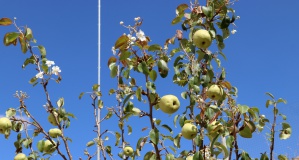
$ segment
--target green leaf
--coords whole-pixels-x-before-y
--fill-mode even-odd
[[[131,56],[131,52],[127,51],[123,51],[125,52],[121,52],[119,59],[120,60],[125,60]]]
[[[6,110],[6,117],[8,117],[8,118],[16,115],[16,109],[14,108],[10,108]]]
[[[229,27],[229,26],[231,22],[231,20],[229,16],[227,15],[225,15],[222,20],[220,28],[223,29]]]
[[[99,99],[97,105],[99,109],[102,109],[103,107],[103,101]]]
[[[115,141],[115,146],[118,146],[121,136],[119,132],[115,132],[116,142]]]
[[[157,74],[155,70],[151,70],[149,73],[149,76],[152,81],[155,81],[157,77]]]
[[[172,25],[176,24],[180,22],[182,18],[182,16],[179,16],[175,18],[172,20]]]
[[[247,113],[249,108],[248,106],[244,105],[238,105],[239,110],[241,114]]]
[[[180,115],[176,115],[174,118],[173,122],[174,124],[175,129],[176,127],[176,122]]]
[[[110,76],[113,78],[117,76],[118,70],[118,66],[114,64],[114,65],[111,66]]]
[[[79,99],[81,99],[85,93],[86,92],[81,92],[79,96]]]
[[[172,58],[175,54],[175,53],[179,52],[181,49],[182,48],[175,48],[171,50],[170,55]]]
[[[127,125],[128,130],[128,134],[129,136],[132,132],[132,127],[129,125]]]
[[[160,45],[156,44],[149,46],[148,51],[160,51],[162,48]]]
[[[270,107],[269,106],[274,104],[275,103],[271,100],[267,100],[266,103],[266,108]]]
[[[176,9],[176,13],[179,15],[183,13],[185,9],[186,10],[189,6],[186,4],[180,4]]]
[[[267,92],[265,94],[269,96],[273,99],[274,99],[274,97],[271,93]]]
[[[281,103],[281,102],[285,104],[287,103],[287,101],[281,98],[280,98],[275,102],[277,103]]]
[[[113,112],[111,111],[109,111],[105,117],[107,119],[111,118],[113,116]]]
[[[92,146],[96,143],[94,141],[90,141],[85,145],[88,147]]]
[[[31,78],[29,82],[29,83],[34,85],[36,83],[37,79],[35,76]]]
[[[175,147],[180,148],[180,144],[181,136],[179,133],[175,138],[173,142],[174,142]]]
[[[241,130],[239,131],[239,135],[245,138],[252,138],[252,133],[250,129],[246,124],[245,127]]]
[[[291,127],[288,123],[284,122],[282,124],[282,130],[280,132],[280,136],[279,134],[280,139],[284,140],[289,138],[291,135],[292,131]]]
[[[1,18],[0,21],[0,25],[3,26],[7,26],[12,24],[12,21],[8,18]]]
[[[105,150],[109,155],[113,155],[111,154],[112,150],[111,146],[107,146],[106,145]]]
[[[227,158],[229,155],[229,153],[227,149],[224,145],[219,142],[215,142],[214,146],[215,146],[221,150],[224,155],[223,159]]]
[[[60,107],[64,106],[64,98],[63,97],[61,98],[56,102],[58,107]]]
[[[141,65],[143,74],[148,75],[149,74],[149,70],[147,65],[146,62],[142,61],[144,62],[141,62]]]
[[[35,64],[36,61],[35,60],[34,56],[30,56],[32,57],[26,59],[23,64],[22,67],[23,68],[24,68],[29,64]]]
[[[288,160],[287,156],[283,155],[279,155],[278,158],[280,160]]]
[[[167,154],[166,156],[166,160],[174,160],[174,155],[172,154]]]
[[[12,44],[16,45],[16,41],[19,35],[19,33],[17,32],[8,32],[10,33],[6,33],[4,37],[4,45],[6,46],[10,46],[8,45]]]
[[[156,87],[155,84],[149,81],[147,81],[146,85],[146,89],[147,88],[153,93],[157,92],[156,91]]]
[[[234,146],[233,147],[234,137],[230,135],[226,137],[226,144],[229,148],[233,148]]]
[[[38,48],[41,54],[42,58],[45,58],[46,56],[46,49],[41,45],[39,45]]]
[[[264,153],[262,153],[260,159],[261,160],[269,160],[268,156],[267,156],[266,152]]]
[[[211,6],[205,7],[207,6],[202,6],[202,10],[204,14],[205,15],[210,18],[211,16],[212,18],[212,7]]]
[[[92,87],[92,89],[95,93],[96,90],[97,92],[100,85],[98,84],[94,84]]]
[[[29,28],[26,28],[26,31],[25,35],[26,39],[30,41],[33,37],[32,32],[33,31]]]
[[[113,56],[109,58],[108,63],[108,67],[111,69],[110,67],[111,65],[116,63],[117,61],[117,59]]]
[[[188,92],[183,92],[182,91],[181,96],[183,99],[187,99],[188,94],[186,93]]]
[[[142,89],[143,88],[139,87],[138,88],[136,91],[136,96],[138,101],[141,101],[141,95]]]
[[[197,151],[193,156],[193,160],[204,160],[204,159],[200,151]]]
[[[173,133],[171,128],[166,124],[163,124],[162,127],[166,129],[172,134]]]
[[[27,44],[25,38],[23,36],[19,36],[19,40],[21,47],[22,53],[26,53],[28,48],[27,49]]]
[[[117,49],[120,48],[121,49],[127,47],[129,39],[126,35],[123,35],[119,37],[117,41],[116,41],[114,46],[116,50]]]
[[[31,138],[27,138],[21,143],[25,146],[24,147],[28,149],[29,147],[29,145],[30,147],[32,143],[32,139]]]
[[[156,129],[152,129],[149,134],[150,138],[150,139],[154,144],[158,144],[159,140],[159,130],[155,128]]]
[[[161,77],[163,78],[167,77],[168,73],[168,69],[169,70],[166,62],[162,59],[158,61],[158,70]]]
[[[223,30],[222,28],[222,35],[223,39],[227,39],[228,38],[230,34],[230,30],[228,28],[224,28]]]

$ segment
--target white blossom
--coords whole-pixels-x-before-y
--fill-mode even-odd
[[[111,50],[112,50],[113,55],[116,55],[116,51],[114,45]]]
[[[52,69],[52,74],[58,75],[59,73],[60,72],[61,72],[60,68],[57,66],[53,66]]]
[[[136,21],[140,20],[140,17],[137,17],[133,19]]]
[[[50,67],[56,63],[53,61],[47,60],[46,63],[47,66]]]
[[[230,32],[233,34],[234,34],[238,31],[234,29]]]
[[[240,16],[237,16],[236,19],[240,19]]]
[[[45,73],[41,72],[38,72],[40,73],[37,73],[35,77],[38,78],[42,79],[43,78],[43,74]]]
[[[120,21],[120,25],[123,25],[125,23],[122,21]]]
[[[138,30],[140,31],[136,33],[136,35],[138,38],[139,39],[141,40],[139,41],[146,41],[146,38],[143,31],[142,30]]]

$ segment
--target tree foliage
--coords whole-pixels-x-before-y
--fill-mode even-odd
[[[99,90],[99,84],[93,85],[91,92],[82,92],[79,96],[79,100],[86,94],[91,96],[96,136],[86,143],[86,147],[99,147],[100,153],[89,153],[88,148],[84,152],[88,160],[94,158],[96,154],[100,154],[105,159],[135,159],[139,157],[145,160],[173,160],[185,159],[190,160],[231,159],[249,159],[253,158],[268,159],[273,159],[275,137],[278,115],[282,121],[279,135],[280,139],[288,139],[292,132],[291,126],[286,121],[286,116],[280,113],[277,104],[287,102],[281,98],[275,99],[271,93],[266,94],[271,98],[266,101],[266,108],[273,106],[273,122],[261,114],[258,107],[252,107],[242,104],[237,104],[236,100],[238,89],[227,80],[225,68],[221,65],[221,61],[226,60],[224,51],[225,45],[225,40],[235,33],[234,27],[238,18],[233,7],[233,1],[225,0],[209,0],[204,3],[197,0],[189,4],[179,4],[176,9],[176,15],[170,23],[179,27],[174,36],[166,39],[163,45],[153,43],[148,35],[141,29],[143,20],[139,17],[135,18],[135,24],[126,26],[122,21],[121,26],[128,28],[128,33],[120,35],[113,47],[113,54],[107,62],[111,78],[116,79],[118,86],[112,86],[108,94],[116,96],[117,103],[116,107],[105,107],[101,98],[102,94]],[[11,131],[18,133],[14,144],[16,153],[21,153],[25,148],[31,151],[27,159],[49,159],[54,152],[59,154],[62,159],[73,159],[69,146],[72,139],[63,133],[70,126],[70,122],[75,116],[64,108],[64,98],[59,98],[55,104],[49,97],[48,84],[53,80],[58,83],[62,80],[59,67],[54,65],[54,61],[48,60],[45,47],[36,43],[32,30],[28,27],[20,28],[15,21],[8,18],[0,18],[0,26],[6,26],[15,25],[16,31],[5,33],[3,41],[5,46],[19,45],[23,54],[29,53],[29,57],[25,59],[22,68],[32,64],[38,73],[28,81],[34,86],[39,85],[43,88],[47,103],[42,109],[49,113],[48,122],[56,128],[48,131],[43,129],[43,125],[38,122],[26,107],[25,100],[29,96],[24,92],[16,92],[15,96],[21,104],[18,108],[9,108],[6,112],[6,118],[0,119],[0,132],[6,139],[10,138]],[[265,152],[259,157],[251,157],[249,153],[242,149],[238,142],[245,138],[252,138],[256,132],[261,132],[266,126],[270,126],[268,137],[270,144],[269,152]],[[178,93],[173,93],[173,97],[180,96],[188,105],[180,105],[178,98],[169,98],[163,99],[157,86],[161,78],[171,77],[173,83],[179,86]],[[143,119],[149,118],[146,127],[142,131],[148,131],[147,135],[138,137],[136,145],[126,140],[133,132],[134,126],[129,125],[128,121],[137,116]],[[106,128],[99,133],[100,124],[111,119],[117,119],[118,130],[110,130]],[[164,119],[157,117],[156,112],[165,112],[165,114],[173,114],[173,123],[168,124]],[[113,133],[115,141],[112,147],[108,142],[107,133]],[[108,109],[107,113],[102,119],[98,119],[99,110]],[[166,107],[183,107],[183,113],[176,112],[177,108],[171,111]],[[42,134],[44,139],[37,141],[32,138]],[[147,107],[138,107],[133,104],[143,102]],[[189,141],[191,146],[181,146],[182,141]],[[27,125],[35,126],[33,132],[28,130]],[[286,159],[286,155],[279,155],[277,159]],[[31,121],[23,119],[24,113]],[[149,145],[152,149],[144,150]]]

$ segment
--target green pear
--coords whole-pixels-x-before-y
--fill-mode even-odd
[[[53,145],[50,140],[46,140],[44,144],[43,151],[46,153],[51,154],[52,153],[56,150],[55,146],[56,145],[55,142],[54,143],[55,145]]]
[[[14,160],[28,160],[25,154],[23,153],[18,153],[14,158]]]
[[[212,39],[208,31],[206,30],[201,29],[199,30],[198,30],[194,33],[193,37],[193,41],[194,45],[198,47],[198,48],[205,49],[207,48],[211,45]]]
[[[165,113],[172,114],[176,112],[179,108],[180,106],[180,102],[176,96],[172,95],[166,95],[161,98],[159,103],[158,104],[158,105],[163,112]]]
[[[187,160],[193,160],[193,155],[189,155],[186,159]]]
[[[57,137],[62,135],[62,133],[60,129],[56,128],[53,128],[49,130],[49,133],[50,137],[54,138],[58,138]]]
[[[134,108],[136,107],[132,108],[132,111],[135,116],[139,116],[139,115],[141,112],[142,111],[138,108]]]
[[[48,117],[48,121],[54,126],[58,126],[58,124],[56,122],[54,115],[50,113]],[[58,116],[57,119],[58,117],[58,122],[61,122],[61,120]],[[59,115],[55,112],[54,111],[55,116],[57,116]]]
[[[12,124],[10,120],[8,120],[10,119],[6,117],[2,117],[1,119],[0,117],[0,133],[4,134],[5,132],[6,131],[11,129],[12,128]]]
[[[134,152],[132,147],[128,146],[126,146],[123,151],[123,153],[127,156],[131,156],[133,153]]]
[[[194,125],[190,123],[186,123],[182,128],[181,132],[183,137],[189,140],[190,140],[196,137],[197,133],[197,127]]]
[[[214,84],[210,86],[207,91],[207,95],[210,99],[218,101],[219,100],[220,100],[223,95],[223,89],[217,85],[215,84]]]

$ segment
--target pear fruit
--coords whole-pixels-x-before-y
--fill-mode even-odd
[[[62,135],[62,133],[60,129],[56,128],[53,128],[49,130],[49,136],[53,138],[57,138],[57,137]]]
[[[14,158],[14,160],[28,160],[25,154],[23,153],[18,153]]]
[[[128,146],[126,146],[123,151],[123,152],[126,156],[130,156],[133,155],[133,151],[134,152],[132,147]]]
[[[210,36],[209,31],[203,29],[199,29],[201,30],[197,30],[194,34],[193,37],[193,41],[194,45],[198,47],[199,48],[204,49],[208,48],[211,44],[212,40],[211,35]]]
[[[196,137],[197,133],[197,127],[194,125],[190,123],[186,123],[182,128],[181,132],[183,137],[189,140],[190,140]]]
[[[179,108],[180,106],[180,102],[176,96],[172,95],[166,95],[161,98],[159,103],[158,104],[158,105],[163,112],[165,113],[172,114],[176,112]]]
[[[46,140],[44,144],[43,150],[44,152],[50,154],[52,153],[56,150],[55,145],[57,144],[53,145],[50,140]]]
[[[217,85],[215,84],[214,84],[210,86],[207,91],[207,95],[210,99],[218,101],[219,100],[220,100],[223,95],[223,89]]]
[[[1,119],[0,117],[0,133],[4,134],[5,132],[6,131],[11,129],[12,128],[12,124],[10,120],[8,120],[10,119],[6,117],[2,117]]]

